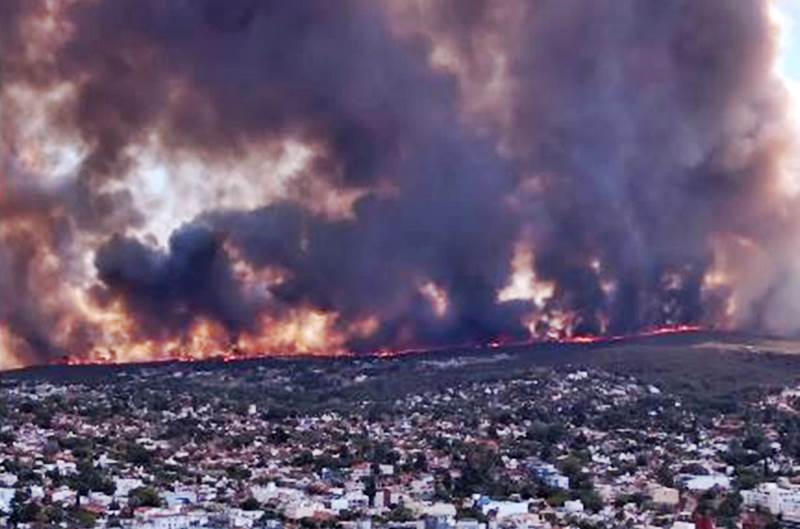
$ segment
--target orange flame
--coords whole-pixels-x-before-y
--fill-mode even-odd
[[[614,335],[580,335],[557,339],[515,341],[500,339],[493,340],[487,343],[408,348],[404,349],[382,349],[361,355],[387,359],[429,352],[456,351],[460,349],[471,349],[476,350],[531,346],[552,343],[583,345],[610,343],[624,340],[676,334],[687,334],[700,332],[704,329],[699,325],[681,324],[656,327],[637,333]],[[218,360],[224,362],[229,362],[267,357],[307,356],[323,356],[327,357],[356,356],[354,352],[343,349],[324,351],[305,350],[301,347],[290,349],[278,354],[265,350],[259,352],[257,349],[241,349],[231,345],[225,352],[203,356],[166,346],[172,353],[149,359],[141,359],[137,361],[149,363],[194,362],[209,360]],[[70,366],[107,365],[125,363],[125,359],[121,361],[101,358],[81,358],[66,356],[59,363]],[[206,339],[203,334],[210,331],[204,323],[200,328],[201,337],[192,339],[192,343],[202,342]],[[299,328],[290,325],[288,329],[282,328],[278,334],[299,332]],[[328,320],[327,316],[317,320],[318,316],[309,316],[313,322],[312,327]],[[281,343],[273,342],[266,338],[266,343]]]

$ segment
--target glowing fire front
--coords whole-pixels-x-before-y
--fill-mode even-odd
[[[440,345],[417,341],[412,333],[407,335],[399,346],[384,345],[374,349],[353,349],[350,344],[378,336],[384,324],[376,314],[348,320],[336,312],[310,308],[288,310],[278,316],[266,314],[260,317],[255,327],[234,333],[214,319],[197,317],[180,333],[155,337],[142,332],[136,319],[131,317],[126,306],[118,300],[102,303],[102,296],[88,296],[87,290],[77,287],[63,290],[74,310],[62,314],[54,326],[56,343],[63,343],[64,353],[54,361],[69,364],[91,364],[218,359],[226,361],[267,356],[316,355],[325,356],[340,356],[360,354],[395,356],[423,350],[462,348],[493,348],[541,343],[592,344],[629,338],[701,331],[700,324],[669,324],[649,326],[640,331],[618,334],[609,332],[602,314],[597,320],[602,323],[597,333],[580,332],[581,319],[578,312],[563,309],[554,303],[557,289],[554,283],[539,279],[535,272],[535,252],[529,244],[518,244],[511,260],[510,273],[506,286],[498,290],[496,304],[526,303],[530,308],[519,322],[530,334],[523,338],[501,335],[468,343],[456,342]],[[282,286],[287,278],[285,272],[269,268],[258,270],[237,261],[233,268],[248,290],[268,296],[271,288]],[[417,292],[426,303],[432,320],[446,322],[451,315],[448,290],[433,281],[427,280],[418,282]],[[9,367],[21,364],[14,357],[13,335],[0,326],[0,360]],[[706,281],[709,289],[720,288],[721,277],[718,271],[712,271]],[[596,258],[591,269],[602,275],[602,264]],[[226,248],[236,258],[235,250]]]

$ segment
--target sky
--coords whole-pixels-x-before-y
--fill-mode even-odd
[[[779,58],[779,69],[790,79],[796,82],[800,81],[800,0],[775,0],[776,7],[780,14],[784,17],[786,22],[782,39],[785,47]]]

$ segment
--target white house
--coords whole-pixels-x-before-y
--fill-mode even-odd
[[[286,517],[292,520],[299,520],[305,518],[312,518],[317,512],[324,511],[324,505],[318,502],[306,500],[302,500],[300,501],[293,501],[286,505],[284,512]]]
[[[329,500],[329,509],[336,513],[349,509],[349,503],[346,497],[337,497]]]
[[[428,516],[437,517],[441,517],[454,518],[457,512],[456,508],[453,504],[441,502],[438,502],[426,507],[423,510],[424,514]]]
[[[731,486],[731,482],[728,476],[719,474],[715,475],[691,475],[683,477],[683,482],[686,488],[692,491],[698,492],[702,492],[717,488],[724,490],[728,490]]]
[[[16,492],[16,489],[8,487],[2,487],[0,490],[0,509],[6,513],[10,513],[11,503]]]
[[[348,503],[348,509],[354,510],[365,509],[369,507],[370,498],[361,490],[351,490],[344,495]]]
[[[115,487],[114,497],[118,499],[127,499],[130,491],[143,486],[143,480],[136,478],[118,478],[114,479]]]
[[[248,511],[236,508],[238,509],[230,509],[227,514],[228,516],[228,522],[231,527],[244,528],[249,528],[253,526],[257,520],[263,516],[264,511],[260,510]]]
[[[136,513],[136,529],[186,529],[190,527],[192,523],[191,517],[179,511],[171,509],[147,509]]]
[[[494,512],[498,520],[504,518],[520,514],[527,514],[529,510],[529,506],[528,502],[522,501],[518,502],[508,501],[498,501],[490,500],[488,501],[483,501],[479,503],[481,510],[484,515]]]
[[[564,503],[564,507],[565,511],[569,514],[578,514],[584,512],[584,506],[581,500],[577,499],[578,500],[569,500]]]
[[[742,500],[744,505],[750,507],[760,507],[768,510],[774,515],[785,515],[796,516],[800,515],[800,487],[791,485],[781,486],[776,483],[763,483],[753,490],[745,490],[741,491]]]

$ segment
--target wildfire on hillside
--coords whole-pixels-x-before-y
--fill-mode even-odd
[[[300,2],[117,0],[2,0],[0,9],[0,369],[35,364],[223,360],[269,355],[396,355],[411,351],[551,342],[579,344],[708,328],[800,333],[800,182],[796,90],[780,70],[784,28],[770,0],[731,2],[712,0],[564,2],[560,0],[374,2],[363,0]]]
[[[192,363],[206,361],[219,361],[225,363],[263,358],[318,357],[372,357],[388,359],[422,353],[440,352],[467,349],[481,350],[488,349],[514,348],[552,343],[578,345],[613,343],[624,340],[659,336],[695,333],[703,331],[702,327],[691,325],[677,325],[656,328],[629,335],[607,336],[578,336],[554,340],[528,340],[519,342],[507,341],[494,341],[484,344],[451,345],[434,348],[423,347],[393,350],[385,349],[368,352],[347,352],[341,351],[332,353],[328,351],[312,352],[303,352],[288,354],[282,351],[242,351],[235,347],[230,347],[200,356],[174,350],[167,354],[142,358],[139,362],[150,363]],[[120,360],[66,356],[52,363],[70,366],[111,365],[119,364]]]

